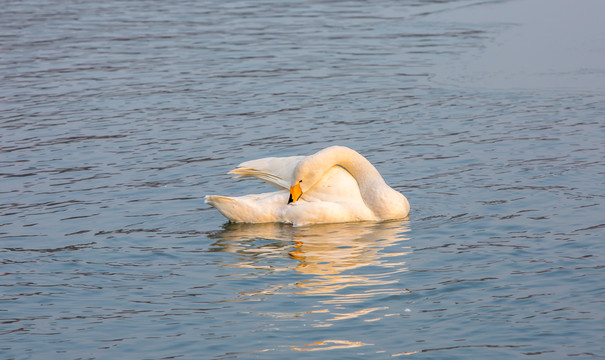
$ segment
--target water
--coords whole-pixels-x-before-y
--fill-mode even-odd
[[[95,1],[5,1],[0,16],[0,134],[0,259],[0,353],[5,359],[80,358],[185,359],[388,358],[409,356],[426,359],[477,358],[605,358],[604,263],[604,145],[605,85],[602,3],[595,1],[500,1],[258,2],[236,1],[179,2]],[[225,173],[242,161],[260,157],[310,154],[333,143],[354,147],[375,164],[388,183],[411,199],[410,219],[390,222],[309,226],[227,224],[219,213],[202,202],[205,194],[237,195],[270,190],[265,184],[231,178]]]

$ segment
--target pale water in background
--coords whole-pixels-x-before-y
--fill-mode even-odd
[[[290,359],[485,358],[504,359],[605,358],[605,212],[604,205],[605,29],[600,1],[322,1],[109,1],[4,1],[0,15],[0,357],[4,359]],[[263,183],[232,179],[225,173],[242,161],[260,157],[310,154],[333,143],[354,147],[376,165],[389,184],[409,197],[412,207],[409,219],[389,222],[308,226],[226,224],[225,218],[202,202],[205,194],[237,195],[271,190]]]

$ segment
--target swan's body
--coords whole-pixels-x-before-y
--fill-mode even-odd
[[[388,186],[374,166],[366,159],[354,150],[341,146],[332,146],[309,156],[300,156],[276,158],[266,158],[244,162],[236,169],[229,172],[239,177],[255,177],[279,189],[275,192],[232,197],[213,195],[206,196],[206,203],[216,208],[232,222],[256,223],[273,222],[289,223],[298,226],[306,224],[398,219],[406,217],[409,212],[409,204],[405,196]],[[294,195],[294,202],[290,203],[293,195],[293,188],[297,188],[303,195]]]

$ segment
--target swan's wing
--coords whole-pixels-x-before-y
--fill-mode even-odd
[[[302,195],[302,199],[308,202],[314,202],[318,201],[329,202],[348,202],[346,203],[356,202],[360,204],[365,204],[361,195],[358,183],[352,175],[347,170],[337,165],[329,169],[316,184]]]
[[[236,169],[230,171],[229,174],[235,174],[236,178],[251,177],[255,177],[279,189],[289,189],[292,181],[292,176],[296,165],[306,156],[293,156],[291,157],[272,157],[253,160],[241,163]]]
[[[304,192],[299,200],[292,204],[285,206],[283,216],[284,222],[291,223],[295,226],[302,226],[308,224],[330,223],[369,220],[376,220],[376,217],[366,204],[362,197],[359,185],[353,176],[345,169],[337,165],[329,169],[313,187]]]

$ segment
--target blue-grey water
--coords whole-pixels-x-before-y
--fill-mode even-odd
[[[596,0],[438,1],[168,1],[146,0],[61,1],[7,0],[0,13],[0,359],[386,359],[410,356],[415,359],[605,358],[605,46],[604,3]],[[380,223],[355,223],[300,227],[275,224],[253,225],[229,224],[219,213],[202,202],[205,194],[239,195],[271,190],[255,180],[236,180],[225,174],[240,162],[260,157],[310,154],[332,144],[351,146],[373,162],[391,186],[405,194],[413,205],[409,219]]]

